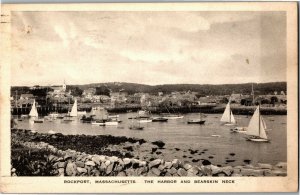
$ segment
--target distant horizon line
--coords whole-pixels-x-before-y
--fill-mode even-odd
[[[206,84],[188,83],[177,83],[169,84],[171,83],[161,84],[153,84],[155,85],[149,84],[140,83],[126,82],[121,82],[116,81],[112,82],[103,82],[95,83],[77,84],[70,84],[64,83],[67,85],[72,86],[76,85],[78,86],[89,85],[98,84],[115,83],[122,83],[133,84],[146,85],[151,86],[168,85],[231,85],[248,84],[259,84],[276,83],[287,83],[287,81],[281,81],[263,82],[253,82],[237,83],[233,83],[215,84]],[[62,82],[61,84],[43,85],[37,85],[39,84],[33,85],[11,85],[11,87],[27,87],[40,86],[44,87],[49,86],[59,86],[63,84]]]

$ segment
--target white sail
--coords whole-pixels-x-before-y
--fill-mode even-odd
[[[35,105],[35,99],[32,105],[32,107],[29,114],[30,117],[38,117],[38,114],[37,109]]]
[[[233,114],[231,110],[231,113],[230,118],[231,116],[230,121],[231,123],[235,124],[236,122]]]
[[[78,116],[77,109],[77,100],[76,98],[71,111],[70,114],[71,117],[77,117]]]
[[[267,129],[267,127],[264,119],[261,115],[261,119],[263,124],[264,129]]]
[[[259,108],[257,108],[252,117],[249,123],[247,130],[247,134],[250,135],[259,136]]]
[[[262,117],[260,117],[260,126],[259,137],[263,138],[264,139],[268,139],[266,133],[265,128],[266,130],[265,126],[265,122],[264,124]]]
[[[230,103],[228,103],[222,116],[220,121],[223,122],[231,123],[231,118],[232,120],[231,114],[232,116],[231,112],[232,114],[230,107]]]
[[[251,119],[249,125],[247,129],[247,134],[250,135],[256,136],[260,137],[264,139],[267,139],[267,136],[265,131],[266,127],[264,122],[260,114],[259,106],[258,106]]]

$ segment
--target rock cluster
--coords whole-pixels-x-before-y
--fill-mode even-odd
[[[170,161],[166,161],[162,159],[156,159],[149,161],[145,161],[132,158],[121,158],[114,156],[96,155],[87,154],[84,152],[79,152],[70,149],[66,150],[60,150],[49,144],[44,142],[25,142],[21,143],[25,147],[32,149],[40,149],[47,150],[51,153],[48,157],[49,161],[53,163],[52,166],[56,171],[56,175],[61,176],[170,176],[182,177],[197,176],[233,176],[237,177],[244,176],[287,176],[287,164],[282,162],[274,166],[260,163],[256,166],[249,165],[232,167],[232,166],[219,167],[211,164],[209,161],[199,166],[193,166],[187,163],[184,163],[177,159]],[[16,176],[16,168],[12,168],[12,175]]]

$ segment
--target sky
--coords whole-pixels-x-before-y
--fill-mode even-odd
[[[154,85],[161,84],[224,84],[253,82],[257,83],[266,82],[286,81],[286,17],[285,12],[178,12],[173,11],[165,12],[138,12],[101,11],[97,12],[13,12],[12,17],[12,76],[11,85],[16,86],[49,85],[62,84],[65,79],[66,84],[84,84],[106,82],[128,82]]]

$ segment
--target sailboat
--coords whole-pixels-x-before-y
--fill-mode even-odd
[[[230,100],[226,106],[225,110],[222,116],[220,121],[223,122],[225,122],[225,125],[235,125],[236,123],[235,119],[230,107]]]
[[[77,109],[77,100],[76,98],[72,107],[71,112],[68,113],[67,116],[64,117],[63,121],[67,121],[66,122],[70,121],[74,121],[73,117],[77,117],[78,116]]]
[[[258,142],[267,142],[269,141],[267,136],[266,133],[266,125],[260,113],[260,106],[258,106],[251,119],[248,127],[247,130],[246,134],[249,135],[246,139],[249,141]]]
[[[162,116],[162,118],[169,119],[170,120],[177,119],[181,119],[185,116],[178,114],[171,114],[168,108],[165,106],[168,112],[168,114],[161,114]],[[175,113],[174,109],[173,110]]]
[[[35,99],[32,105],[32,107],[29,114],[30,117],[38,117],[38,114],[37,109],[35,103]]]
[[[36,105],[35,101],[35,99],[32,105],[32,107],[29,114],[30,117],[33,118],[33,122],[36,123],[42,123],[45,121],[42,119],[38,119],[38,114],[37,109],[35,103]]]

